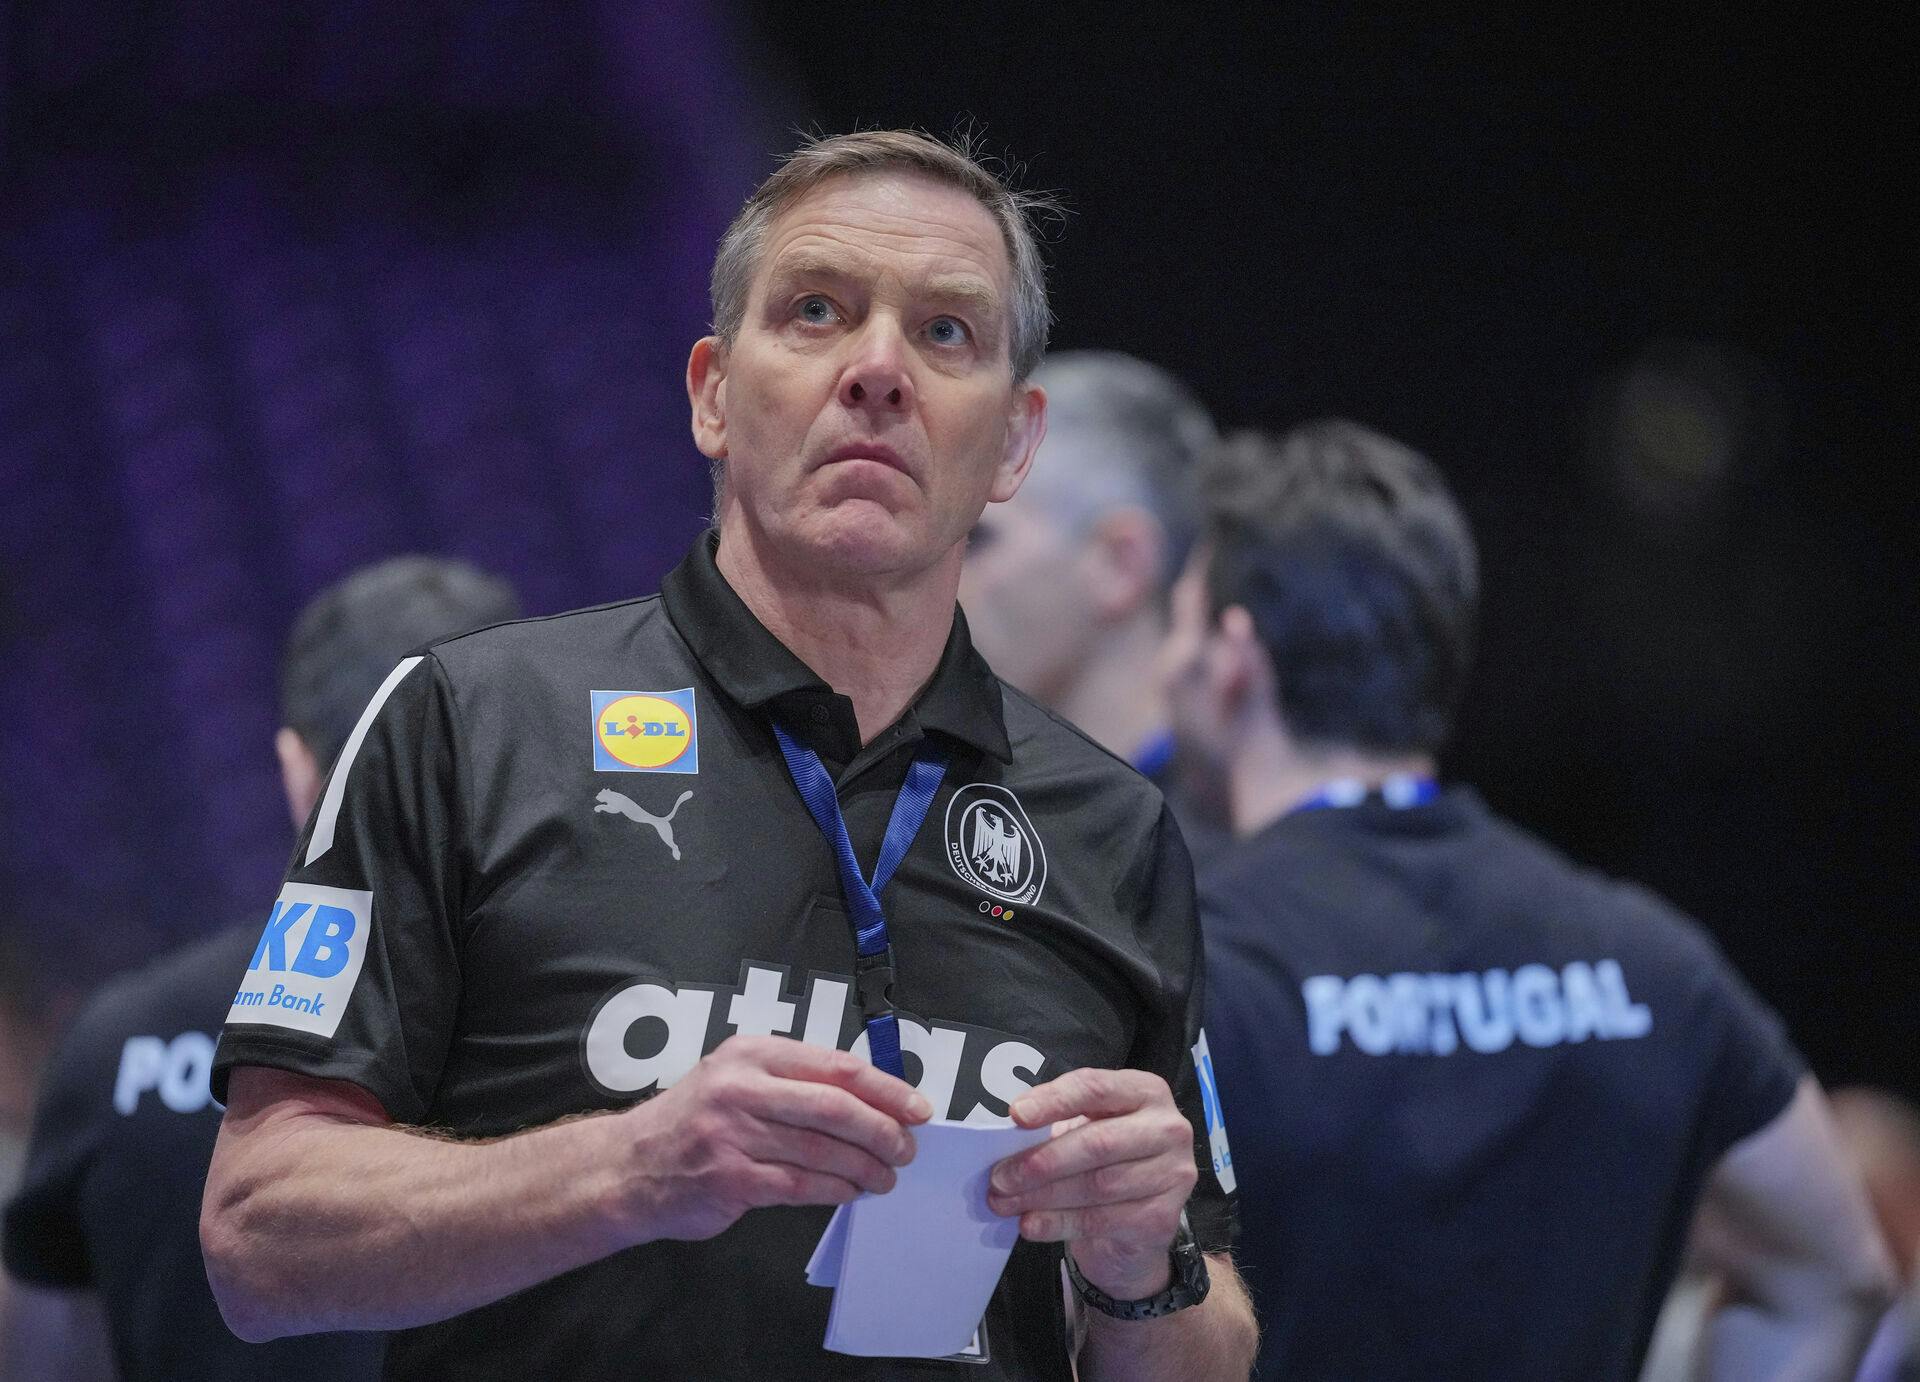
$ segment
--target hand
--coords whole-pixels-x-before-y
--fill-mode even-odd
[[[1171,1283],[1170,1251],[1184,1206],[1198,1179],[1192,1128],[1176,1104],[1167,1083],[1157,1075],[1137,1070],[1079,1069],[1036,1088],[1013,1103],[1009,1112],[1020,1127],[1054,1126],[1052,1139],[1001,1161],[992,1172],[988,1203],[997,1214],[1020,1215],[1020,1235],[1033,1241],[1064,1241],[1088,1282],[1118,1300],[1137,1299],[1156,1294]]]
[[[634,1183],[626,1199],[633,1218],[634,1240],[710,1238],[733,1224],[747,1210],[764,1206],[842,1204],[867,1191],[883,1193],[895,1184],[895,1168],[911,1161],[916,1147],[908,1127],[928,1120],[932,1106],[912,1087],[848,1052],[818,1048],[788,1038],[734,1036],[699,1061],[691,1072],[666,1091],[620,1115],[638,1129],[628,1142]]]

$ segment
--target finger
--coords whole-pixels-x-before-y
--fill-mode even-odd
[[[1076,1241],[1097,1238],[1135,1246],[1156,1249],[1170,1245],[1177,1233],[1180,1203],[1169,1196],[1157,1196],[1125,1203],[1029,1211],[1022,1214],[1019,1223],[1021,1237],[1030,1241]]]
[[[847,1203],[859,1197],[862,1192],[859,1186],[838,1176],[797,1166],[777,1163],[759,1163],[750,1172],[749,1197],[754,1205],[761,1207],[780,1205],[837,1205]]]
[[[744,1105],[746,1111],[764,1120],[797,1129],[808,1129],[840,1140],[894,1167],[911,1162],[916,1148],[911,1132],[902,1124],[841,1087],[799,1079],[769,1077],[753,1085],[745,1092]]]
[[[897,1178],[891,1165],[853,1144],[820,1132],[781,1124],[755,1123],[740,1137],[739,1148],[760,1163],[782,1163],[835,1176],[871,1193],[884,1193],[892,1188]]]
[[[1161,1077],[1145,1071],[1086,1068],[1074,1070],[1029,1091],[1010,1106],[1010,1113],[1017,1125],[1032,1128],[1082,1115],[1099,1118],[1123,1115],[1163,1100],[1172,1106],[1171,1090]]]
[[[804,1080],[836,1086],[899,1122],[918,1123],[929,1120],[933,1112],[930,1102],[907,1083],[849,1052],[821,1048],[782,1038],[768,1038],[771,1044],[763,1067],[771,1073],[791,1080]]]
[[[993,1170],[990,1188],[1003,1194],[1017,1194],[1062,1178],[1078,1175],[1112,1164],[1171,1154],[1184,1162],[1193,1159],[1191,1126],[1173,1109],[1162,1116],[1139,1114],[1085,1123],[1000,1161]]]
[[[1126,1203],[1177,1194],[1183,1201],[1190,1188],[1179,1164],[1159,1157],[1104,1166],[1096,1170],[1044,1183],[1016,1195],[988,1194],[988,1206],[993,1212],[1007,1216],[1038,1210],[1073,1209]]]

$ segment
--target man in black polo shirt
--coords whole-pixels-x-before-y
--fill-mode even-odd
[[[339,1326],[395,1328],[388,1371],[406,1377],[897,1377],[973,1367],[972,1377],[1067,1378],[1062,1260],[1087,1313],[1082,1378],[1245,1376],[1254,1327],[1229,1259],[1231,1167],[1198,1024],[1199,949],[1186,853],[1157,792],[1119,761],[1000,684],[972,650],[954,601],[965,538],[984,505],[1017,489],[1044,427],[1044,395],[1025,381],[1044,344],[1045,290],[1020,199],[964,155],[919,135],[870,133],[808,145],[754,195],[722,242],[714,271],[716,335],[695,345],[687,371],[696,442],[718,467],[718,519],[658,596],[455,638],[401,663],[374,697],[334,771],[236,999],[215,1066],[231,1097],[202,1218],[209,1269],[228,1321],[252,1337]],[[1059,1135],[995,1167],[989,1204],[1022,1234],[967,1362],[854,1358],[822,1349],[830,1297],[802,1276],[833,1205],[889,1188],[927,1118],[1043,1126]]]
[[[1778,1024],[1694,925],[1647,892],[1585,872],[1489,811],[1468,788],[1438,788],[1433,764],[1466,672],[1478,584],[1472,538],[1435,470],[1412,451],[1348,422],[1307,425],[1282,441],[1240,437],[1207,467],[1207,544],[1176,590],[1173,694],[1180,734],[1227,773],[1237,846],[1211,864],[1201,892],[1208,943],[1208,1022],[1221,1095],[1235,1117],[1245,1269],[1266,1325],[1258,1375],[1285,1379],[1632,1379],[1702,1189],[1716,1227],[1710,1245],[1749,1326],[1714,1361],[1719,1378],[1844,1378],[1870,1330],[1887,1272],[1860,1195],[1838,1158],[1823,1100]]]
[[[202,1266],[197,1230],[201,1194],[221,1115],[208,1087],[216,1036],[259,937],[253,923],[221,932],[109,983],[89,999],[45,1070],[25,1175],[4,1216],[6,1272],[16,1280],[0,1345],[0,1375],[52,1382],[117,1376],[121,1382],[277,1378],[346,1382],[379,1374],[381,1340],[374,1334],[331,1334],[252,1345],[236,1338],[221,1321]],[[346,741],[362,705],[399,656],[437,637],[519,614],[511,589],[461,562],[404,556],[363,569],[323,591],[301,612],[283,654],[277,755],[296,830],[319,797],[325,769]]]

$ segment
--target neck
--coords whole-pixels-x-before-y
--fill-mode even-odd
[[[956,604],[961,552],[903,581],[826,572],[815,562],[785,560],[748,534],[744,524],[722,529],[716,561],[721,572],[755,617],[784,645],[837,692],[851,699],[863,744],[896,721],[931,678],[947,641]]]
[[[1114,754],[1130,760],[1151,736],[1165,729],[1169,722],[1169,710],[1154,667],[1165,634],[1154,612],[1143,609],[1124,628],[1101,640],[1099,650],[1055,701],[1053,708]]]
[[[1431,754],[1379,755],[1357,750],[1307,748],[1295,743],[1279,725],[1270,722],[1247,734],[1228,766],[1229,813],[1234,834],[1241,837],[1251,836],[1309,799],[1330,782],[1345,778],[1376,788],[1393,775],[1433,776],[1437,767]]]

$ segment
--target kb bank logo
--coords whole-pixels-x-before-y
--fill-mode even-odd
[[[228,1015],[228,1022],[279,1026],[331,1038],[360,972],[365,957],[371,908],[371,892],[288,882],[275,904]]]
[[[697,727],[694,689],[661,692],[591,691],[594,764],[596,771],[697,773]]]

